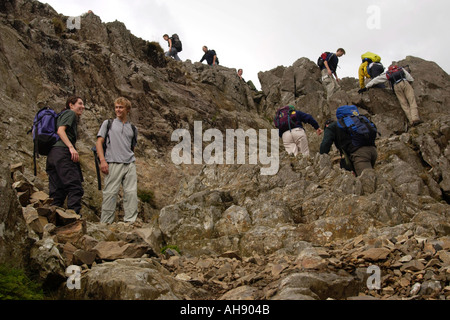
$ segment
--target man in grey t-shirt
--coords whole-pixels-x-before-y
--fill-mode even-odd
[[[102,205],[101,222],[110,224],[114,222],[117,196],[122,184],[124,196],[124,221],[134,223],[138,214],[137,179],[135,160],[136,161],[132,145],[137,136],[137,131],[128,120],[129,113],[131,109],[131,103],[128,99],[121,97],[114,101],[116,118],[113,120],[107,135],[108,120],[104,121],[97,135],[97,143],[96,141],[97,154],[100,161],[100,168],[103,173],[106,174]],[[106,140],[106,153],[103,147]]]

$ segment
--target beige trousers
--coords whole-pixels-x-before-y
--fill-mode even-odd
[[[282,140],[286,151],[290,154],[294,154],[295,157],[299,152],[304,155],[309,155],[309,149],[307,137],[304,128],[295,128],[290,131],[284,132],[282,136]]]
[[[420,120],[418,111],[418,107],[416,101],[413,88],[408,82],[404,80],[394,85],[394,90],[396,95],[405,114],[410,124],[416,121]]]
[[[326,68],[321,71],[322,78],[322,83],[324,86],[327,92],[327,98],[331,97],[340,87],[333,75],[331,76],[328,75],[328,72]]]
[[[109,224],[114,222],[117,198],[121,184],[123,187],[123,196],[124,218],[124,222],[135,222],[138,214],[137,180],[136,167],[135,163],[126,164],[114,163],[109,163],[109,172],[105,179],[105,184],[103,192],[103,198],[101,218],[101,222]]]

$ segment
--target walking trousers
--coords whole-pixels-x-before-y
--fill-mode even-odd
[[[304,128],[295,128],[290,131],[285,131],[282,135],[282,139],[284,147],[288,154],[294,154],[295,157],[299,152],[303,155],[309,156],[309,149],[307,137]]]
[[[413,87],[405,80],[404,80],[394,85],[395,87],[395,93],[406,116],[410,124],[420,119],[419,117],[418,108],[415,97]]]
[[[81,208],[81,200],[84,193],[82,185],[83,178],[79,164],[72,161],[70,152],[67,147],[53,147],[47,157],[46,169],[49,179],[49,195],[53,200],[52,204],[62,208],[67,197],[67,208],[73,210],[79,215]]]
[[[115,163],[109,163],[109,172],[105,179],[105,184],[103,192],[103,198],[101,218],[101,222],[109,224],[114,222],[117,198],[121,184],[123,188],[123,196],[124,218],[124,222],[135,222],[138,214],[137,182],[136,166],[134,162],[129,164]]]

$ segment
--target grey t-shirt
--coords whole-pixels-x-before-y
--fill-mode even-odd
[[[109,163],[131,163],[136,161],[134,153],[131,149],[131,145],[134,134],[133,129],[130,122],[123,122],[116,118],[113,122],[109,130],[108,136],[109,136],[106,140],[106,145],[105,160]],[[107,128],[108,120],[105,120],[102,124],[98,133],[96,137],[101,137],[105,138]]]

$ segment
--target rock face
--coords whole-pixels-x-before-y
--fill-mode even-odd
[[[279,67],[259,74],[263,92],[256,92],[238,78],[234,69],[166,59],[159,45],[134,37],[121,22],[104,23],[91,12],[81,16],[81,29],[67,30],[66,19],[47,5],[32,0],[15,0],[0,4],[0,102],[0,143],[2,163],[8,163],[0,171],[2,206],[0,210],[0,262],[14,261],[39,277],[44,285],[62,299],[359,299],[448,299],[450,272],[450,166],[450,78],[438,65],[412,56],[396,63],[410,67],[422,124],[410,128],[395,96],[389,89],[372,89],[360,96],[356,78],[342,79],[341,90],[328,98],[320,82],[320,73],[314,62],[302,57],[288,67]],[[378,157],[375,170],[365,170],[359,178],[338,167],[339,152],[335,149],[328,155],[318,155],[321,139],[306,125],[311,157],[290,156],[279,146],[279,170],[273,175],[260,174],[265,166],[261,161],[251,162],[253,155],[245,154],[243,164],[208,164],[204,161],[176,164],[172,161],[172,151],[180,141],[172,141],[173,131],[184,128],[193,138],[197,122],[201,123],[203,136],[196,147],[205,150],[213,144],[206,136],[206,131],[225,134],[227,129],[245,130],[271,129],[274,110],[285,104],[292,104],[315,117],[322,126],[341,104],[354,104],[375,122],[382,135],[377,139]],[[85,97],[86,109],[80,123],[80,139],[78,145],[84,177],[83,219],[72,211],[50,206],[44,156],[38,159],[38,175],[33,177],[32,140],[26,133],[39,106],[46,103],[59,111],[72,93]],[[121,222],[122,204],[119,200],[117,221],[110,225],[99,224],[102,194],[97,188],[97,179],[91,149],[101,122],[112,115],[112,102],[118,96],[127,96],[133,102],[132,119],[140,133],[136,150],[139,194],[152,195],[151,201],[140,200],[138,223],[131,225]],[[82,290],[71,290],[66,286],[68,266],[79,266]],[[196,150],[187,152],[195,158]]]

